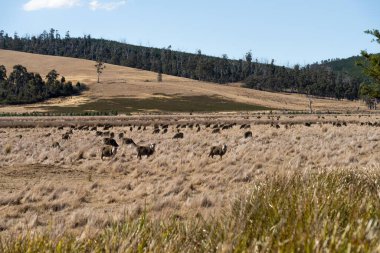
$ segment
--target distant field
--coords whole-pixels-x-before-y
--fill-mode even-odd
[[[39,55],[5,50],[0,50],[0,64],[6,65],[9,74],[15,64],[25,65],[29,71],[39,72],[44,77],[51,69],[55,69],[61,74],[65,76],[67,80],[84,82],[91,88],[80,96],[62,99],[63,98],[53,99],[43,103],[29,105],[0,107],[0,112],[63,111],[77,111],[87,110],[91,111],[102,110],[119,110],[123,112],[164,111],[168,112],[201,111],[230,111],[275,109],[284,110],[308,110],[309,100],[305,95],[281,93],[274,93],[241,88],[239,84],[223,85],[196,81],[184,78],[163,75],[163,83],[156,82],[157,73],[107,64],[100,84],[96,83],[96,75],[93,61],[71,58]],[[321,99],[313,98],[313,106],[316,111],[350,111],[367,110],[363,103],[343,100]]]
[[[102,111],[100,112],[115,111],[122,113],[144,112],[148,111],[177,112],[206,112],[229,111],[246,111],[265,110],[269,110],[270,108],[237,102],[220,98],[215,96],[173,96],[171,97],[153,97],[144,99],[132,98],[118,98],[100,99],[75,106],[67,106],[63,107],[57,106],[49,106],[49,111],[56,113],[63,113],[72,112],[77,113],[85,111]]]

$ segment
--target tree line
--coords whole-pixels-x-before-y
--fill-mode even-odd
[[[29,72],[23,65],[15,65],[12,72],[7,77],[7,72],[5,66],[1,64],[0,69],[0,104],[21,104],[39,102],[51,98],[63,96],[69,96],[79,94],[86,86],[78,82],[74,87],[71,81],[67,82],[63,76],[58,80],[59,75],[56,70],[53,70],[48,73],[45,82],[40,75],[41,74]]]
[[[364,60],[356,62],[363,69],[365,74],[370,78],[366,81],[360,85],[359,94],[361,99],[365,101],[369,109],[376,109],[377,105],[380,101],[380,54],[371,54],[364,50],[360,53],[364,59]],[[380,44],[380,31],[375,29],[373,30],[368,30],[364,32],[375,37],[373,41]]]
[[[200,50],[195,53],[189,53],[172,50],[170,46],[162,49],[150,47],[132,45],[103,39],[96,39],[88,35],[81,37],[71,37],[68,31],[63,37],[54,28],[37,36],[29,36],[19,37],[16,32],[12,37],[0,30],[0,49],[6,49],[41,54],[72,57],[104,62],[112,64],[125,66],[198,80],[218,83],[222,84],[236,82],[245,82],[246,87],[270,91],[279,91],[294,92],[312,95],[340,98],[354,99],[358,98],[358,90],[362,80],[342,71],[334,71],[330,68],[319,64],[314,64],[303,67],[297,65],[293,68],[288,68],[275,65],[273,59],[271,63],[261,63],[254,59],[252,52],[247,52],[243,60],[229,59],[227,55],[216,57],[204,55]]]

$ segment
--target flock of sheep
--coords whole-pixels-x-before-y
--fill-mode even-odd
[[[118,151],[119,145],[115,139],[115,134],[109,131],[112,126],[110,125],[101,126],[104,130],[99,132],[98,127],[81,126],[77,127],[73,126],[61,136],[63,140],[68,140],[73,133],[73,129],[80,130],[94,131],[97,136],[103,137],[103,146],[100,151],[100,157],[101,159],[114,157]],[[120,132],[118,135],[119,141],[126,145],[130,145],[134,147],[137,154],[137,158],[141,159],[144,156],[149,157],[155,153],[156,144],[152,143],[146,146],[141,146],[136,144],[133,139],[124,137],[124,132]],[[227,151],[227,144],[223,144],[218,146],[212,146],[208,155],[208,157],[214,158],[214,156],[219,156],[221,160]],[[198,124],[187,124],[183,125],[176,125],[177,132],[173,137],[173,139],[184,139],[184,133],[179,130],[182,128],[188,128],[193,129],[195,128],[198,133],[202,127]],[[220,131],[234,127],[236,123],[231,124],[221,124],[223,125],[216,124],[212,125],[207,123],[204,128],[211,128],[213,133],[220,133]],[[158,125],[154,125],[153,134],[160,134],[158,133],[166,134],[168,131],[169,125],[162,124]],[[147,130],[146,126],[129,126],[129,130],[133,131],[134,127],[138,130]],[[252,131],[246,131],[243,137],[248,138],[252,137]],[[250,124],[242,124],[239,129],[246,129],[250,128]],[[54,142],[52,147],[60,147],[59,142]],[[63,127],[59,127],[58,130],[63,130]]]
[[[61,136],[63,140],[68,140],[73,132],[73,129],[80,130],[94,131],[97,136],[104,137],[103,142],[103,146],[101,149],[100,155],[101,159],[114,157],[116,155],[119,145],[114,138],[115,138],[115,134],[108,130],[112,129],[112,125],[107,124],[96,127],[82,126],[71,126],[69,130]],[[156,144],[152,143],[147,146],[141,146],[136,144],[132,139],[123,137],[125,132],[118,133],[119,140],[124,144],[133,146],[136,150],[137,158],[141,159],[143,156],[150,157],[155,153]],[[179,130],[184,128],[193,129],[197,132],[201,131],[201,126],[198,124],[180,124],[176,126],[173,126],[176,132],[172,139],[183,139],[185,134]],[[205,129],[209,128],[213,134],[219,133],[223,130],[230,129],[237,125],[236,123],[226,124],[213,124],[209,123],[204,125]],[[210,148],[209,157],[220,156],[221,160],[227,151],[227,144],[223,144],[218,146],[213,146]],[[152,134],[165,134],[168,132],[169,124],[155,124],[153,130]],[[347,122],[332,121],[330,122],[319,122],[319,124],[331,124],[336,127],[347,126]],[[135,129],[144,131],[148,130],[147,126],[140,125],[136,126],[128,125],[130,132]],[[270,126],[277,129],[281,127],[278,122],[272,121]],[[239,128],[243,130],[252,128],[249,124],[242,124]],[[252,132],[247,130],[244,134],[244,138],[252,138]],[[303,122],[304,126],[309,127],[318,122]],[[284,124],[285,129],[292,127],[294,123]],[[59,143],[55,142],[52,147],[59,147]],[[98,131],[98,127],[103,127],[102,131]],[[57,129],[62,130],[62,126]],[[361,123],[362,125],[367,123]],[[278,116],[277,120],[279,120]]]

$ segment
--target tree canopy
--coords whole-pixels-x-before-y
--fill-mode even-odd
[[[359,95],[367,104],[370,109],[376,109],[376,105],[380,97],[380,54],[370,54],[366,51],[363,50],[361,53],[365,60],[360,62],[359,60],[358,65],[362,67],[364,71],[364,73],[370,77],[370,82],[365,82],[360,85]],[[372,35],[375,37],[373,40],[380,44],[380,34],[379,30],[369,30],[364,33]]]
[[[59,75],[57,71],[53,70],[48,73],[46,77],[46,83],[40,75],[41,74],[28,72],[24,66],[20,65],[15,65],[12,71],[7,78],[5,66],[1,65],[0,68],[0,104],[19,104],[39,102],[50,98],[62,96],[69,96],[80,93],[85,87],[83,84],[77,83],[74,87],[70,81],[66,82],[63,76],[60,81],[57,79]]]

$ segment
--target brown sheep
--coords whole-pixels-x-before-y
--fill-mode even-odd
[[[66,140],[70,139],[70,135],[67,133],[66,133],[62,135],[62,139],[65,140]]]
[[[215,146],[211,147],[210,153],[209,153],[208,157],[209,157],[213,158],[214,156],[219,155],[221,160],[223,156],[227,151],[227,146],[228,145],[224,144],[221,146]]]
[[[218,128],[214,129],[213,129],[212,133],[214,134],[215,133],[220,133],[220,129]]]
[[[53,148],[60,148],[60,144],[58,142],[54,142],[52,145]]]
[[[104,138],[103,143],[104,141],[105,146],[106,145],[117,147],[119,146],[116,141],[112,138]]]
[[[175,134],[173,138],[174,139],[183,139],[184,138],[184,134],[181,132],[179,132]]]
[[[119,146],[114,139],[109,139],[108,144],[107,144],[108,146],[104,146],[101,151],[101,158],[103,161],[103,157],[112,157],[116,155],[117,151],[117,150]],[[106,142],[107,137],[104,141]]]
[[[136,148],[137,154],[137,156],[140,160],[142,157],[143,156],[147,156],[147,158],[152,155],[155,151],[155,148],[156,144],[151,144],[148,146],[139,146],[134,143],[133,143]]]
[[[101,159],[104,160],[103,158],[106,157],[112,157],[116,155],[117,151],[117,147],[113,146],[104,146],[101,151]]]
[[[123,144],[127,145],[134,144],[134,143],[133,139],[129,138],[123,138],[122,140]]]
[[[245,132],[244,136],[245,138],[249,138],[252,137],[252,132],[250,131],[246,131],[248,132]]]

